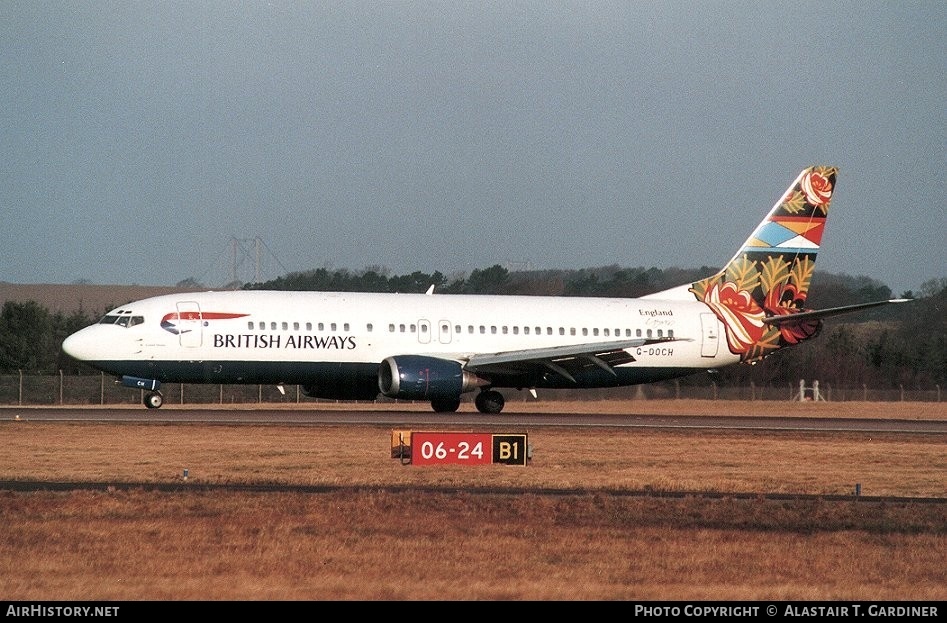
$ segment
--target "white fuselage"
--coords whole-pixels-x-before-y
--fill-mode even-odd
[[[621,365],[643,368],[716,368],[739,360],[728,351],[722,326],[707,306],[700,302],[630,299],[560,297],[297,292],[287,291],[223,291],[160,296],[132,303],[112,311],[105,317],[136,318],[141,320],[93,325],[68,338],[63,346],[68,354],[94,365],[110,362],[169,362],[177,360],[211,362],[345,362],[377,364],[390,355],[417,354],[462,361],[475,354],[496,353],[639,338],[674,337],[677,341],[628,349],[635,361]]]

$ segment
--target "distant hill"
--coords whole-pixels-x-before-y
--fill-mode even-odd
[[[8,301],[23,302],[34,301],[54,313],[59,312],[70,314],[80,310],[91,316],[100,315],[125,303],[157,295],[202,291],[211,288],[183,288],[175,287],[72,284],[67,285],[55,284],[15,284],[0,282],[0,307]]]

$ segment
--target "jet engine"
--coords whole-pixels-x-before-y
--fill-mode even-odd
[[[387,357],[379,366],[378,387],[382,394],[391,398],[410,400],[458,400],[461,394],[487,384],[487,382],[462,368],[461,364],[455,361],[426,356],[412,355]]]

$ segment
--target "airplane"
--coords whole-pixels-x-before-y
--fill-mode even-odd
[[[132,302],[106,313],[99,322],[67,337],[61,346],[68,356],[116,377],[116,383],[145,391],[143,405],[152,409],[162,406],[161,383],[263,384],[298,385],[307,397],[337,400],[376,400],[380,394],[396,400],[429,401],[435,413],[456,412],[465,393],[476,392],[475,407],[483,414],[501,413],[505,400],[500,388],[527,390],[618,387],[672,379],[740,363],[753,364],[778,351],[817,336],[826,317],[911,299],[892,299],[818,310],[804,308],[836,181],[837,167],[811,166],[802,171],[725,266],[712,276],[638,298],[482,295],[423,293],[371,293],[244,290],[170,294]]]

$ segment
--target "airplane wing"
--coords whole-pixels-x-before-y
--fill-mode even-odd
[[[679,341],[691,341],[690,339],[666,337],[664,338],[642,338],[570,345],[556,347],[478,354],[470,356],[466,361],[465,368],[475,373],[511,375],[523,374],[539,368],[548,369],[575,383],[574,372],[589,366],[597,366],[614,375],[613,366],[635,361],[634,357],[626,350],[652,344]]]

